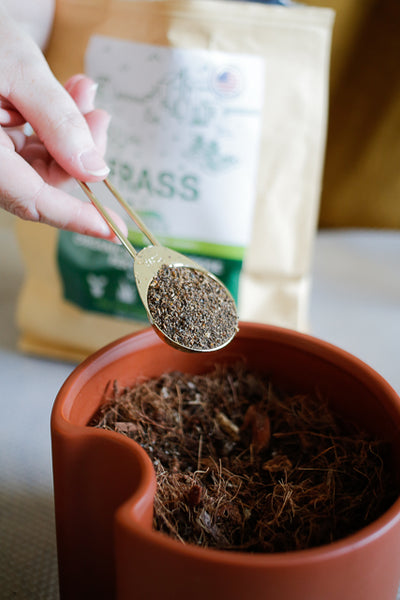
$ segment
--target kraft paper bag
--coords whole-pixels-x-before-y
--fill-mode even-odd
[[[48,62],[61,83],[76,72],[85,72],[98,83],[97,105],[112,115],[106,159],[111,168],[110,178],[162,243],[184,253],[205,265],[226,283],[237,301],[241,320],[270,323],[301,330],[307,330],[312,251],[318,217],[327,123],[329,65],[333,10],[293,5],[287,7],[219,0],[108,1],[60,0],[57,5],[55,27],[47,53]],[[18,234],[27,272],[19,300],[20,348],[35,354],[79,360],[116,338],[149,325],[134,283],[132,260],[123,246],[37,224],[18,222]],[[128,221],[129,239],[138,250],[147,243],[133,223]],[[94,191],[105,204],[117,210],[102,184],[96,184]],[[76,184],[71,183],[73,194],[82,195]]]

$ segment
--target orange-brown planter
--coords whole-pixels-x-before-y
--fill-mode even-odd
[[[245,356],[249,368],[266,371],[277,384],[301,392],[319,390],[337,410],[363,427],[391,442],[395,462],[400,468],[400,399],[393,389],[374,371],[356,358],[333,346],[306,335],[284,329],[242,322],[236,339],[224,350],[209,354],[183,353],[166,346],[151,329],[119,340],[96,353],[77,367],[62,387],[54,405],[51,423],[56,521],[61,599],[180,600],[395,600],[400,578],[400,499],[381,517],[355,534],[325,546],[295,552],[257,555],[196,547],[178,542],[152,529],[152,506],[156,483],[152,464],[147,454],[134,442],[121,434],[88,427],[88,422],[99,406],[106,383],[115,379],[123,385],[133,384],[138,376],[157,376],[172,369],[198,374],[212,368],[216,362],[234,362]]]

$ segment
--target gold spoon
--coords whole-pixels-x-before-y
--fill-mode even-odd
[[[138,253],[113,220],[86,183],[77,181],[82,189],[134,260],[134,275],[138,291],[150,322],[162,339],[174,347],[182,350],[196,352],[206,352],[219,350],[231,342],[238,330],[238,316],[234,300],[226,286],[216,277],[203,267],[182,254],[161,245],[140,218],[122,197],[113,185],[107,179],[103,182],[151,244]]]

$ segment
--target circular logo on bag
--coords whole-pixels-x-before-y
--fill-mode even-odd
[[[241,92],[243,88],[243,80],[241,72],[236,67],[226,66],[219,69],[213,74],[212,81],[212,88],[220,97],[229,98],[237,97]]]

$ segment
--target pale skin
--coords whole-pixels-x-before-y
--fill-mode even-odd
[[[113,234],[95,208],[89,202],[84,202],[60,188],[71,177],[89,182],[100,181],[110,172],[103,157],[106,149],[107,133],[110,117],[105,111],[95,108],[94,103],[96,88],[95,82],[81,74],[74,75],[63,87],[54,77],[41,51],[50,31],[54,7],[53,0],[0,0],[0,207],[23,219],[40,222],[59,228],[113,240]],[[26,136],[26,123],[30,124],[35,134]],[[120,219],[116,219],[121,227],[126,230]]]

